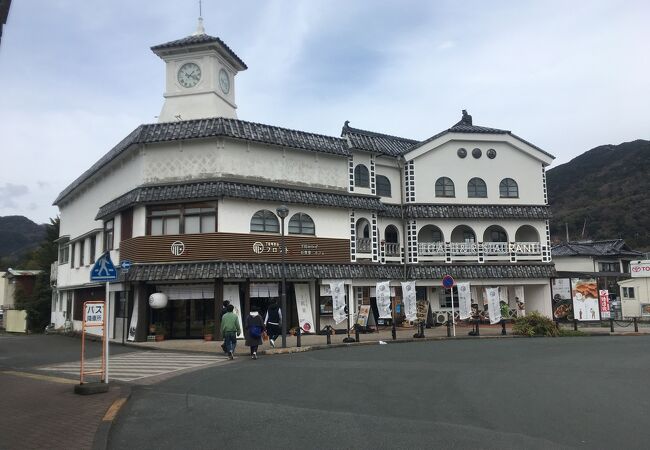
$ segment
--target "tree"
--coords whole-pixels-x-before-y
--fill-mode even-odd
[[[22,268],[42,271],[36,278],[32,291],[28,294],[21,289],[16,289],[15,298],[16,307],[26,311],[29,331],[40,331],[50,323],[52,295],[52,289],[50,281],[50,270],[52,263],[58,259],[58,245],[55,241],[59,236],[60,221],[58,217],[50,220],[50,224],[46,224],[46,238],[37,249],[28,254],[21,264]]]

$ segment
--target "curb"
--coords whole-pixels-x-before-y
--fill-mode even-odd
[[[119,389],[122,389],[124,394],[116,399],[106,411],[98,427],[93,440],[92,450],[104,450],[108,448],[108,441],[111,429],[115,420],[119,415],[130,398],[132,393],[132,390],[130,386],[121,385]],[[118,410],[110,420],[106,420],[106,416],[116,402],[122,402]]]

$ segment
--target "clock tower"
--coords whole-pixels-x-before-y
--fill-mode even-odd
[[[237,118],[236,112],[234,79],[237,73],[247,69],[246,65],[220,38],[207,35],[204,30],[201,17],[195,33],[187,37],[152,47],[150,49],[166,63],[166,86],[164,95],[165,99],[159,118],[159,122],[218,117]]]

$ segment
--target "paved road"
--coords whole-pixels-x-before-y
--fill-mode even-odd
[[[234,363],[197,371],[135,391],[112,429],[108,447],[115,449],[210,448],[440,448],[646,448],[650,438],[647,416],[650,406],[649,360],[650,337],[585,337],[579,338],[440,341],[336,349],[298,354],[263,357],[256,361],[242,358]]]

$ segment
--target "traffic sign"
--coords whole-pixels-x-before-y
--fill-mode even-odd
[[[450,275],[445,275],[442,280],[442,286],[448,289],[452,288],[455,284],[455,282],[454,278]]]
[[[128,272],[128,271],[132,265],[132,262],[129,260],[122,260],[120,263],[120,267],[123,272]]]
[[[106,251],[103,255],[98,258],[90,272],[90,281],[103,281],[107,282],[117,280],[117,272],[115,267],[110,257],[110,252]]]

